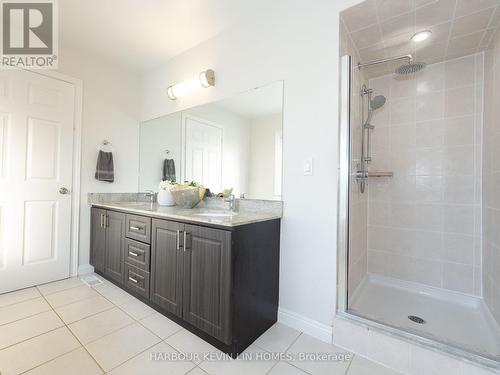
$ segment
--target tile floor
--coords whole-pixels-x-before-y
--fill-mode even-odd
[[[87,375],[107,373],[112,374],[227,375],[265,375],[344,374],[353,375],[396,375],[397,373],[358,356],[353,356],[339,348],[324,343],[281,324],[277,324],[272,327],[245,351],[245,356],[252,359],[229,360],[223,353],[114,285],[106,281],[93,287],[89,287],[76,277],[11,293],[0,295],[0,371],[1,375],[20,374],[58,374]],[[344,356],[343,360],[333,361],[322,360],[316,361],[309,357],[315,353],[330,358],[335,355]]]

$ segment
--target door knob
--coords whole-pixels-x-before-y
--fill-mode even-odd
[[[63,195],[69,194],[70,192],[67,188],[63,187],[62,186],[59,190],[59,193]]]

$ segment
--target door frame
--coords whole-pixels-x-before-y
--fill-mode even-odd
[[[221,144],[221,162],[220,170],[221,185],[222,183],[223,171],[222,169],[224,161],[224,127],[219,124],[201,117],[188,114],[183,112],[181,115],[181,156],[180,160],[181,166],[181,181],[178,183],[183,183],[186,179],[186,152],[187,148],[186,144],[187,140],[186,133],[186,120],[191,119],[208,125],[221,130],[222,135]]]
[[[38,70],[20,69],[28,72],[33,73],[72,84],[75,90],[74,103],[73,130],[73,156],[72,154],[73,165],[71,199],[71,229],[70,252],[69,277],[73,277],[78,275],[79,249],[80,216],[81,176],[81,145],[82,123],[83,99],[83,80],[56,71],[44,70]]]

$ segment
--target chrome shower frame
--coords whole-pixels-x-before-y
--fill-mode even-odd
[[[452,344],[425,337],[398,327],[366,318],[349,310],[348,297],[349,233],[349,192],[351,188],[352,175],[351,152],[352,148],[351,141],[351,85],[352,63],[351,56],[346,55],[341,57],[340,66],[340,101],[339,106],[340,110],[339,117],[340,121],[339,134],[338,200],[337,245],[337,300],[335,318],[343,320],[355,325],[367,328],[413,344],[433,350],[438,350],[461,360],[467,360],[490,369],[500,370],[500,363],[487,357],[453,346]]]

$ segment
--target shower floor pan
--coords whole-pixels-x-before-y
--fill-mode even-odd
[[[481,298],[390,278],[372,274],[368,274],[354,293],[350,301],[349,312],[358,316],[425,337],[472,352],[500,362],[500,328]]]

